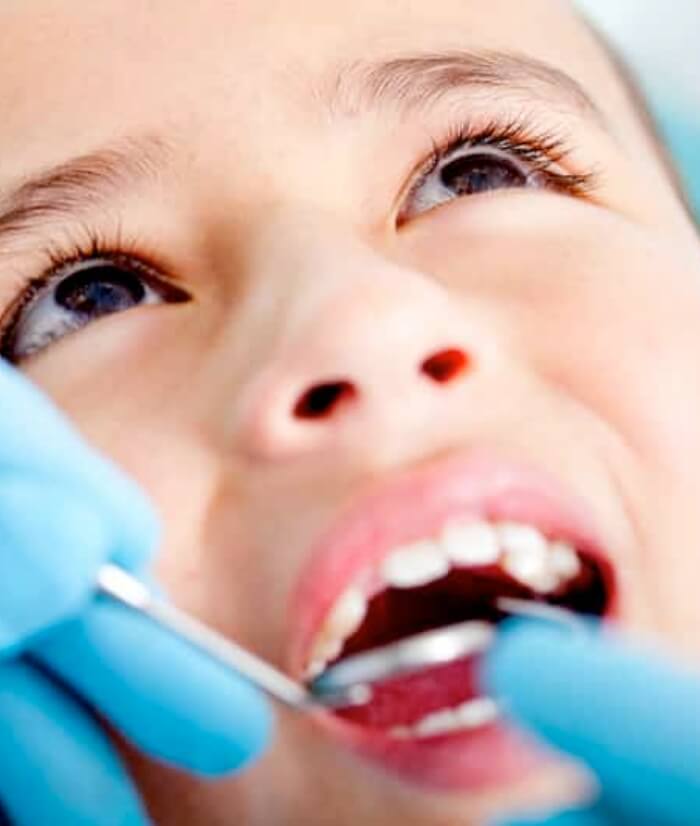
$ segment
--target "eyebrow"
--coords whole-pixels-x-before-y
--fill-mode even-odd
[[[353,115],[370,110],[392,107],[406,115],[435,106],[441,99],[458,91],[485,89],[542,97],[548,104],[557,103],[584,115],[602,126],[606,126],[604,117],[590,96],[576,80],[560,69],[527,55],[498,51],[458,51],[412,54],[375,62],[356,61],[340,65],[326,79],[320,98],[331,116]],[[45,223],[75,218],[102,206],[111,199],[132,188],[159,181],[176,152],[174,146],[160,133],[122,139],[111,145],[66,161],[22,181],[10,192],[0,192],[0,254],[4,242],[25,234]]]
[[[163,137],[150,134],[137,137],[128,137],[95,151],[80,155],[20,181],[9,193],[0,192],[0,254],[2,250],[2,241],[24,233],[45,222],[75,217],[103,205],[105,201],[131,188],[158,181],[173,156],[173,148]]]
[[[413,54],[375,62],[358,61],[342,65],[332,78],[326,100],[330,110],[350,114],[390,105],[407,114],[419,109],[432,106],[445,96],[460,90],[493,90],[541,97],[548,103],[558,103],[596,121],[599,126],[606,126],[604,116],[592,98],[580,83],[563,70],[528,55],[505,51],[473,51],[457,50],[435,53]]]

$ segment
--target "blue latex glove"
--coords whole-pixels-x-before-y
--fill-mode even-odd
[[[14,824],[77,826],[140,826],[147,821],[138,797],[94,713],[105,716],[125,737],[148,754],[196,773],[214,775],[238,769],[264,748],[272,722],[268,704],[256,691],[135,613],[93,595],[96,573],[105,560],[112,560],[135,572],[143,570],[158,539],[155,517],[138,489],[105,460],[90,451],[45,397],[16,371],[0,361],[0,685],[0,799]]]
[[[509,625],[485,665],[484,680],[488,691],[506,700],[514,718],[556,748],[584,762],[600,780],[602,798],[588,811],[564,813],[549,819],[522,821],[550,826],[697,826],[700,822],[700,675],[667,662],[659,654],[626,642],[608,632],[575,635],[544,623],[519,621]]]

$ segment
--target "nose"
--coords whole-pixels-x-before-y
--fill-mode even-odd
[[[243,393],[239,435],[243,451],[263,460],[280,460],[344,450],[356,455],[394,453],[397,445],[415,443],[428,428],[438,429],[448,406],[454,403],[454,394],[478,367],[477,355],[467,339],[470,330],[462,312],[455,307],[444,287],[419,273],[397,266],[380,265],[374,260],[370,273],[333,279],[330,273],[324,281],[321,301],[306,293],[307,306],[299,312],[290,307],[284,318],[295,321],[282,323],[263,369]]]
[[[315,384],[302,393],[294,407],[293,415],[295,419],[303,421],[337,418],[340,407],[353,401],[359,394],[359,383],[346,379],[332,381],[326,381]],[[441,350],[424,359],[419,367],[419,373],[438,384],[444,384],[456,380],[466,369],[469,363],[468,355],[461,349],[453,347]]]

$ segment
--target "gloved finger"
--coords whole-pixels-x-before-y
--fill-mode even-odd
[[[688,812],[700,812],[700,676],[667,662],[654,653],[627,644],[611,634],[572,634],[544,623],[517,623],[505,628],[486,662],[484,677],[487,690],[506,700],[509,712],[556,747],[586,763],[600,779],[606,807],[633,822],[688,824]]]
[[[0,798],[14,826],[36,826],[40,824],[60,824],[64,826],[144,826],[148,822],[138,797],[125,771],[100,728],[81,706],[41,673],[26,663],[14,662],[0,667]]]
[[[52,484],[42,483],[26,478],[0,478],[0,617],[0,656],[13,653],[34,634],[75,613],[92,598],[98,569],[110,552],[110,536],[104,522],[91,507]]]
[[[88,446],[77,431],[45,394],[18,371],[0,359],[0,479],[27,479],[52,483],[67,496],[72,494],[92,504],[111,529],[111,558],[130,568],[141,566],[156,545],[159,531],[156,515],[137,485],[123,474],[114,464]],[[40,516],[41,511],[34,509],[34,518]]]
[[[128,739],[146,753],[198,773],[221,774],[240,768],[264,749],[270,736],[271,710],[268,703],[252,686],[136,612],[105,599],[98,599],[82,617],[55,631],[34,649],[35,654],[110,720]]]
[[[505,823],[493,824],[493,826],[621,826],[620,822],[616,824],[607,817],[601,810],[592,810],[574,810],[553,815],[548,817],[527,819],[512,821]]]

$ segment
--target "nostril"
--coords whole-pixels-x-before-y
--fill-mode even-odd
[[[441,384],[450,382],[456,378],[468,368],[470,361],[466,353],[460,349],[454,348],[444,350],[435,354],[424,361],[421,366],[421,372],[436,382]]]
[[[294,408],[294,416],[301,419],[319,419],[331,415],[340,404],[351,399],[356,396],[356,388],[348,381],[338,381],[318,384],[312,387],[300,397]]]

